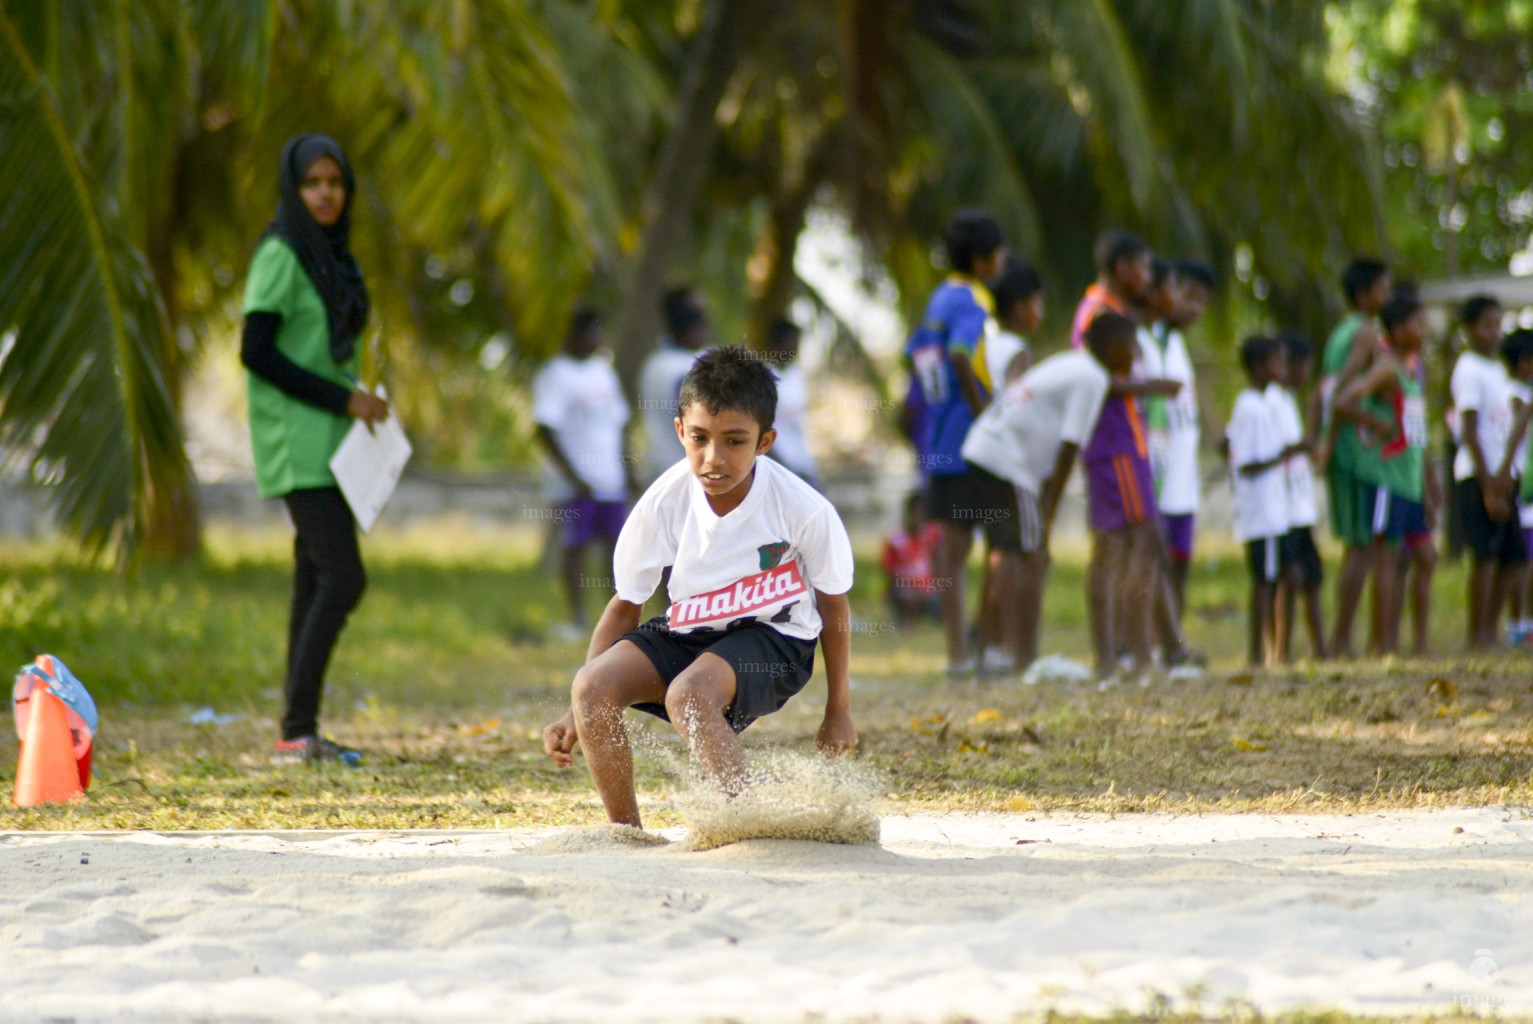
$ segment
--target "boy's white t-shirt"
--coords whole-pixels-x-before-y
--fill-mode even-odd
[[[1181,331],[1156,325],[1153,329],[1140,328],[1137,334],[1141,351],[1135,376],[1176,380],[1184,384],[1178,394],[1164,399],[1168,422],[1166,428],[1148,427],[1147,436],[1151,462],[1158,483],[1157,505],[1162,514],[1181,515],[1195,513],[1199,507],[1201,488],[1198,461],[1200,441],[1200,426],[1193,367]],[[1153,331],[1166,330],[1166,346],[1163,352]]]
[[[1498,359],[1486,357],[1472,351],[1464,351],[1455,365],[1450,382],[1453,403],[1461,425],[1463,413],[1473,410],[1477,413],[1478,437],[1487,466],[1493,474],[1504,456],[1512,425],[1511,380],[1505,365]],[[1473,460],[1467,446],[1461,443],[1454,461],[1454,480],[1470,479],[1475,475]]]
[[[1093,432],[1111,381],[1107,370],[1086,350],[1073,350],[1052,355],[1033,366],[1026,374],[1002,390],[970,428],[962,448],[963,459],[1036,495],[1054,468],[1061,444],[1070,443],[1082,448]]]
[[[852,589],[854,565],[850,539],[834,507],[820,494],[786,468],[768,458],[756,458],[752,487],[740,505],[722,518],[713,512],[701,485],[685,461],[670,468],[643,494],[621,531],[614,554],[615,590],[621,600],[642,605],[653,593],[666,566],[670,566],[667,619],[672,631],[690,633],[759,621],[790,637],[813,641],[822,631],[813,591],[842,595]]]
[[[1314,526],[1318,519],[1315,500],[1313,472],[1309,455],[1304,452],[1289,457],[1282,466],[1287,498],[1287,515],[1289,529]],[[1266,388],[1265,395],[1270,404],[1281,448],[1302,442],[1304,438],[1304,427],[1295,396],[1285,387],[1273,382]]]
[[[1282,447],[1270,404],[1263,392],[1248,387],[1238,395],[1226,433],[1229,444],[1230,473],[1233,486],[1234,533],[1241,542],[1280,536],[1288,531],[1287,497],[1282,466],[1274,466],[1254,476],[1247,476],[1239,472],[1239,466],[1271,460],[1281,453]]]
[[[985,353],[986,367],[993,386],[991,391],[998,392],[1006,386],[1006,370],[1017,355],[1029,350],[1028,342],[1019,335],[1004,329],[1000,329],[985,339]]]
[[[645,459],[646,477],[652,481],[684,457],[684,451],[676,433],[674,424],[680,387],[685,375],[702,352],[683,349],[663,338],[660,345],[643,363],[640,372],[638,392],[641,418],[647,437]]]
[[[816,471],[816,463],[808,444],[808,387],[802,368],[795,360],[777,370],[777,403],[774,425],[777,435],[771,453],[778,461],[800,475],[813,476]]]
[[[550,429],[578,475],[590,486],[596,499],[604,501],[622,501],[626,496],[626,478],[623,462],[623,429],[629,418],[629,409],[610,359],[602,352],[581,360],[563,354],[553,357],[539,370],[532,381],[533,421]],[[574,493],[566,479],[549,465],[545,474],[545,485],[551,501],[569,501]]]

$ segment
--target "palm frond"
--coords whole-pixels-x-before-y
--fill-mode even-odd
[[[10,460],[28,460],[33,479],[50,486],[61,520],[98,551],[115,543],[122,554],[131,551],[143,530],[143,512],[153,495],[180,489],[191,476],[158,354],[169,335],[149,274],[114,213],[97,202],[100,191],[78,153],[37,64],[7,12],[0,9],[0,136],[7,140],[0,167],[0,254],[0,334],[8,340],[0,360],[0,439]]]

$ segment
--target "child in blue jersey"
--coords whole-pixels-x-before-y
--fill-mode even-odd
[[[1004,258],[1004,238],[999,224],[984,211],[964,210],[955,215],[945,233],[951,273],[930,299],[923,319],[907,351],[914,380],[919,383],[928,418],[927,434],[917,446],[928,469],[928,512],[944,526],[936,571],[942,603],[950,675],[967,675],[976,668],[969,651],[965,610],[965,568],[975,526],[983,526],[991,550],[1020,552],[1015,496],[1007,483],[965,462],[960,452],[970,426],[989,401],[992,385],[986,364],[985,341],[992,329],[993,299],[984,282],[997,274]]]

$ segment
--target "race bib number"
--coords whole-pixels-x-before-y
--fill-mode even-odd
[[[1418,449],[1426,447],[1428,440],[1428,424],[1425,397],[1417,395],[1405,397],[1402,409],[1402,431],[1408,448]]]
[[[787,621],[793,605],[807,596],[808,589],[795,560],[744,578],[717,590],[680,599],[672,603],[667,612],[668,625],[673,631],[684,632],[706,629],[730,628],[753,621]]]

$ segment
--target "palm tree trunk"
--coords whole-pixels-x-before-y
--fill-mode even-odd
[[[632,398],[640,365],[653,344],[659,328],[658,301],[673,263],[687,241],[694,204],[719,133],[715,113],[733,76],[742,44],[761,7],[759,0],[710,0],[682,74],[675,116],[664,143],[643,204],[643,226],[638,248],[620,284],[621,299],[613,334],[614,361],[621,380]]]

